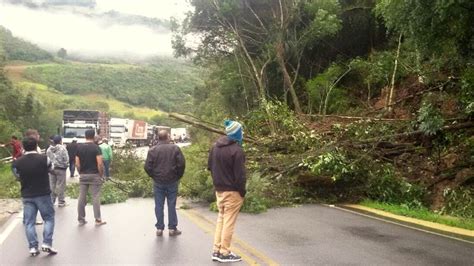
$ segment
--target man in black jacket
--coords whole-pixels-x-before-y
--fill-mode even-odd
[[[168,209],[168,227],[170,236],[176,236],[181,234],[181,231],[177,229],[178,222],[176,210],[176,202],[179,183],[179,179],[183,176],[185,168],[185,159],[180,149],[177,145],[170,143],[168,132],[164,130],[161,130],[158,135],[158,144],[149,149],[144,168],[147,174],[154,179],[154,184],[155,212],[157,222],[155,226],[157,229],[156,236],[162,236],[164,228],[164,202],[166,197]]]
[[[55,212],[51,198],[51,192],[48,173],[53,170],[53,166],[47,155],[38,154],[37,149],[37,140],[32,137],[23,139],[23,146],[25,151],[24,155],[14,162],[21,185],[21,193],[24,209],[23,220],[26,235],[29,245],[31,257],[39,255],[37,235],[35,227],[37,212],[39,211],[44,221],[43,243],[41,247],[43,251],[52,254],[56,254],[57,250],[52,247],[53,236],[55,221]]]
[[[217,220],[212,257],[212,261],[227,262],[236,262],[241,260],[241,257],[231,252],[230,247],[236,220],[241,207],[242,207],[246,190],[245,155],[241,146],[243,137],[241,124],[235,121],[225,120],[225,130],[227,135],[218,139],[211,149],[208,160],[208,168],[211,172],[214,186],[216,191],[217,207],[219,212]]]

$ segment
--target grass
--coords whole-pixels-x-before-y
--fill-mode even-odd
[[[97,109],[103,109],[105,105],[106,111],[116,116],[125,116],[125,113],[129,113],[132,112],[137,118],[148,119],[156,115],[162,115],[164,112],[145,107],[138,107],[130,105],[112,98],[108,98],[98,94],[76,95],[67,95],[50,88],[43,84],[26,81],[15,82],[14,85],[25,94],[31,93],[41,101],[44,106],[52,107],[56,110],[62,111],[62,109],[75,109],[70,106],[83,106],[83,108],[87,106],[97,106]],[[61,116],[61,111],[57,113]]]
[[[449,216],[441,215],[434,212],[426,208],[410,209],[405,206],[391,204],[378,202],[369,200],[365,200],[360,203],[360,205],[389,212],[395,214],[418,219],[437,223],[455,227],[462,228],[470,230],[474,230],[474,219],[461,218]]]

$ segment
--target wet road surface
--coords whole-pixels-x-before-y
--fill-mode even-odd
[[[244,261],[233,265],[255,264],[308,265],[474,265],[474,244],[446,238],[406,228],[320,205],[306,205],[294,208],[278,208],[259,215],[241,214],[238,218],[233,250],[244,258]],[[209,211],[206,206],[190,203],[191,209],[178,210],[179,227],[184,233],[179,237],[169,237],[166,230],[163,237],[155,237],[155,229],[154,204],[152,199],[131,199],[124,203],[102,206],[103,219],[107,221],[107,225],[97,227],[93,224],[92,207],[88,205],[86,210],[89,223],[84,226],[78,226],[76,219],[76,201],[70,201],[70,205],[64,208],[56,208],[56,228],[54,238],[54,245],[60,252],[55,256],[41,255],[37,257],[29,257],[26,240],[20,217],[14,219],[7,224],[12,230],[0,245],[0,265],[63,265],[70,264],[91,265],[95,264],[202,265],[216,265],[220,263],[211,261],[212,239],[216,214]],[[38,226],[37,229],[41,240],[42,226]],[[5,237],[5,227],[1,233]]]

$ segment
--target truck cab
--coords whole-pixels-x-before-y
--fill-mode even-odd
[[[96,136],[103,138],[108,138],[109,130],[109,120],[107,114],[104,112],[95,111],[91,110],[64,110],[63,113],[62,129],[63,143],[67,144],[72,142],[73,138],[77,139],[78,143],[85,143],[85,132],[90,129],[92,129],[96,132]]]

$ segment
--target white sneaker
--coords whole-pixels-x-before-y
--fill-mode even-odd
[[[54,249],[53,247],[46,244],[42,244],[41,248],[43,252],[46,252],[52,255],[54,255],[58,253],[58,250]]]
[[[36,256],[40,254],[40,252],[37,247],[32,247],[34,248],[30,248],[29,252],[31,256],[35,257]]]

